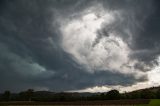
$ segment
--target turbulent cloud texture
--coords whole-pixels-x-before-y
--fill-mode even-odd
[[[160,40],[159,36],[160,20],[159,12],[160,2],[157,0],[123,0],[119,1],[107,0],[13,0],[15,1],[8,0],[0,1],[0,80],[0,91],[8,90],[17,91],[24,90],[30,88],[38,90],[67,91],[77,91],[81,90],[88,91],[104,91],[117,86],[121,86],[121,89],[136,89],[133,87],[140,83],[144,83],[144,86],[154,86],[154,84],[147,84],[152,82],[158,84],[159,79],[155,80],[153,76],[160,75],[159,68]]]

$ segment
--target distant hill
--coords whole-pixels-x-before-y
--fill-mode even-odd
[[[59,92],[41,91],[35,91],[31,89],[26,90],[28,91],[23,91],[19,93],[11,93],[10,91],[6,91],[2,94],[0,94],[0,101],[79,101],[102,100],[109,100],[126,99],[160,99],[160,87],[152,87],[150,88],[142,89],[130,92],[120,93],[116,90],[112,90],[107,92],[101,93],[95,93],[85,92],[81,93],[75,92]]]
[[[160,90],[160,86],[156,87],[152,87],[143,89],[136,90],[131,92],[127,92],[130,93],[141,92],[146,91],[155,93]]]

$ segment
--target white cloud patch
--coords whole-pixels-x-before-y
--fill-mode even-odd
[[[124,86],[120,85],[110,86],[97,86],[89,88],[87,88],[82,90],[70,91],[73,92],[94,92],[92,93],[97,92],[105,92],[109,91],[113,89],[119,90],[121,93],[126,92],[130,92],[135,90],[142,89],[149,87],[153,87],[151,85],[150,86],[148,82],[142,82],[129,86]]]
[[[138,82],[135,84],[127,86],[117,85],[112,86],[111,84],[111,86],[107,85],[103,86],[99,86],[91,87],[84,89],[72,91],[73,92],[105,92],[109,91],[113,89],[116,89],[120,91],[121,93],[126,92],[130,92],[136,90],[143,89],[151,87],[156,87],[160,85],[160,76],[159,78],[160,74],[160,55],[157,59],[158,65],[157,63],[157,67],[156,65],[152,70],[147,72],[148,77],[148,81],[140,82]]]
[[[160,84],[160,55],[157,59],[157,63],[158,62],[157,66],[155,66],[155,68],[151,71],[148,72],[149,84],[153,86],[159,86]]]
[[[122,11],[115,10],[113,11],[108,11],[103,8],[104,7],[99,5],[90,8],[81,12],[79,16],[71,19],[60,17],[61,23],[59,20],[60,25],[60,29],[62,33],[61,45],[64,50],[65,51],[73,56],[73,59],[78,63],[85,67],[88,71],[92,73],[99,70],[116,72],[126,74],[134,74],[137,79],[144,75],[146,73],[140,72],[140,70],[134,68],[134,65],[139,61],[131,59],[130,58],[129,56],[132,51],[129,47],[127,43],[124,41],[116,30],[109,31],[104,33],[101,32],[103,27],[106,27],[106,29],[109,29],[110,25],[114,23],[117,19],[117,15],[120,19],[119,20],[123,21],[123,16],[121,16]]]

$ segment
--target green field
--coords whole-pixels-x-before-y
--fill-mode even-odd
[[[65,105],[70,106],[160,106],[160,99],[150,99],[152,100],[148,100],[148,104],[146,101],[142,100],[118,100],[112,101],[114,100],[108,101],[110,100],[104,101],[96,101],[88,102],[90,101],[84,102],[55,102],[57,103],[53,102],[27,102],[29,101],[23,102],[17,102],[19,101],[15,102],[17,101],[13,102],[0,102],[0,106],[67,106]],[[142,103],[146,102],[145,103],[147,104],[141,104]],[[140,103],[140,101],[144,101],[142,102]]]
[[[160,99],[132,99],[130,100],[107,100],[91,101],[79,101],[63,102],[44,102],[28,101],[12,101],[4,102],[0,102],[0,106],[160,106]]]
[[[0,106],[148,106],[148,105],[150,102],[150,100],[137,99],[133,100],[135,99],[131,100],[109,100],[93,101],[81,101],[65,102],[39,102],[29,101],[31,102],[27,101],[16,101],[4,102],[0,102]]]
[[[150,100],[149,104],[143,105],[135,105],[138,106],[160,106],[160,99],[154,99]]]
[[[160,106],[160,99],[154,99],[150,101],[149,106]]]

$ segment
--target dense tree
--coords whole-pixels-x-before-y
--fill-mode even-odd
[[[26,94],[28,101],[31,101],[32,95],[33,97],[34,90],[32,89],[28,89],[26,92]]]
[[[141,98],[144,99],[152,99],[156,98],[156,96],[154,92],[149,90],[144,90],[140,92],[141,94]]]
[[[22,100],[31,101],[33,96],[34,90],[33,89],[29,89],[26,91],[20,92],[19,94],[20,100]]]
[[[118,90],[112,90],[108,92],[107,91],[106,97],[107,95],[107,99],[113,100],[116,99],[120,99],[120,94]]]
[[[156,93],[156,98],[159,99],[160,99],[160,88],[159,88]]]
[[[105,93],[101,93],[99,98],[100,100],[104,100],[107,99]]]
[[[3,98],[5,101],[9,101],[10,99],[11,94],[10,91],[6,90],[3,94]]]

